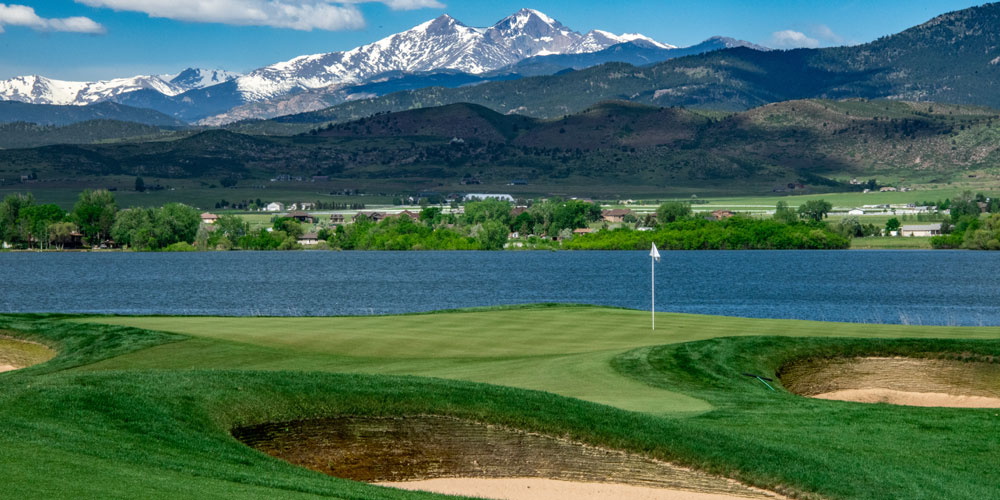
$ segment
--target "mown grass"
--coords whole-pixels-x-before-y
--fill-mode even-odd
[[[510,426],[645,454],[737,478],[764,488],[828,498],[990,498],[1000,475],[993,465],[1000,443],[991,437],[1000,418],[995,410],[909,408],[815,400],[769,389],[739,373],[749,370],[773,377],[784,363],[800,357],[867,354],[1000,353],[1000,328],[916,327],[710,317],[674,314],[659,315],[655,334],[648,329],[648,312],[591,307],[534,307],[385,317],[309,318],[240,318],[112,317],[0,316],[0,329],[56,347],[61,354],[48,363],[0,376],[0,462],[3,497],[103,497],[432,498],[424,494],[393,491],[326,477],[257,453],[232,439],[227,431],[235,426],[327,416],[440,414]]]
[[[850,249],[896,249],[900,250],[904,249],[925,250],[933,249],[930,242],[931,237],[865,237],[851,239]]]

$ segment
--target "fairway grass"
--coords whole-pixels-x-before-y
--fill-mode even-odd
[[[657,329],[652,331],[648,312],[600,307],[528,307],[509,309],[395,316],[309,318],[255,317],[97,317],[80,320],[190,335],[195,339],[140,351],[82,368],[86,370],[134,369],[248,369],[316,371],[424,376],[487,383],[544,391],[630,410],[657,414],[706,412],[712,408],[707,402],[673,391],[654,388],[615,372],[610,363],[619,354],[639,347],[696,341],[719,337],[758,335],[859,337],[1000,338],[1000,328],[930,327],[737,318],[667,313],[657,314]]]

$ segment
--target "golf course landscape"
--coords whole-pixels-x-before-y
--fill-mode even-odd
[[[539,449],[571,454],[581,446],[671,466],[680,474],[670,487],[691,492],[726,492],[738,496],[780,495],[797,498],[989,498],[997,496],[1000,409],[903,406],[817,399],[796,394],[786,387],[820,383],[808,372],[824,360],[916,359],[948,366],[948,376],[935,379],[933,388],[956,395],[988,396],[999,390],[1000,328],[860,324],[659,314],[651,331],[649,312],[592,306],[536,305],[387,316],[309,318],[21,315],[0,315],[0,363],[17,369],[0,375],[0,465],[5,472],[0,497],[133,497],[141,490],[143,498],[434,498],[430,493],[398,490],[330,476],[269,456],[265,445],[250,447],[233,437],[252,429],[268,428],[268,445],[314,442],[324,435],[323,425],[392,427],[396,433],[421,432],[424,440],[450,447],[473,446],[487,434],[508,444],[535,442],[479,427],[540,437]],[[901,370],[891,389],[922,391],[920,372]],[[463,476],[439,471],[422,478]],[[58,353],[49,360],[41,345]]]

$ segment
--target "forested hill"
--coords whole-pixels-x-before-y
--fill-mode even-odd
[[[772,104],[735,114],[651,107],[628,102],[605,102],[553,121],[500,114],[476,104],[460,104],[379,115],[352,122],[327,126],[308,134],[292,137],[266,137],[211,130],[177,140],[98,145],[56,146],[0,151],[0,177],[17,175],[28,165],[43,178],[103,175],[139,175],[147,177],[253,180],[283,176],[328,176],[349,184],[380,185],[388,183],[404,184],[414,189],[465,190],[471,181],[500,187],[518,178],[540,193],[570,185],[598,192],[630,186],[647,190],[685,186],[764,193],[788,183],[803,183],[813,190],[843,190],[845,179],[872,177],[947,182],[966,172],[993,168],[1000,160],[1000,113],[989,108],[891,101],[851,101],[805,100]]]
[[[0,149],[26,148],[58,144],[89,144],[106,141],[150,139],[168,136],[176,132],[166,131],[155,126],[112,120],[91,120],[63,126],[48,126],[22,122],[0,124]]]
[[[164,127],[187,127],[185,123],[154,110],[133,107],[106,101],[85,106],[69,105],[32,104],[14,101],[0,101],[0,123],[22,122],[43,125],[61,126],[93,120],[112,120]]]
[[[675,59],[643,68],[621,63],[611,63],[580,71],[454,89],[428,88],[346,103],[324,110],[277,119],[284,122],[307,122],[348,121],[377,113],[463,102],[477,103],[502,113],[554,118],[580,111],[602,100],[619,99],[660,106],[681,106],[720,110],[745,110],[768,103],[807,98],[884,98],[1000,107],[1000,4],[994,3],[946,14],[913,28],[860,46],[763,52],[742,48],[736,48]]]

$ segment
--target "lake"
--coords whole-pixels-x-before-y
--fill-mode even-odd
[[[650,304],[650,259],[646,252],[545,252],[310,252],[111,253],[0,253],[0,312],[42,312],[131,314],[269,316],[363,315],[413,312],[466,307],[546,302],[599,304],[649,310]],[[940,325],[1000,325],[1000,252],[936,251],[666,251],[656,269],[656,310],[702,314],[853,322]]]

